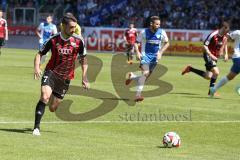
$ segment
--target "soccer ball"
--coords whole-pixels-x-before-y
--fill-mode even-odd
[[[163,140],[163,142],[162,140],[164,147],[172,148],[173,147],[179,147],[181,143],[181,142],[180,138],[178,134],[174,132],[168,132],[164,135]]]
[[[235,89],[238,95],[240,96],[240,86],[237,86]]]

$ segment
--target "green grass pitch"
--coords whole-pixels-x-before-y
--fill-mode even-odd
[[[76,160],[91,159],[96,160],[101,159],[110,160],[114,159],[125,160],[170,159],[193,160],[240,160],[240,140],[239,136],[240,132],[240,115],[239,96],[235,93],[234,89],[240,82],[238,77],[219,90],[221,97],[212,99],[207,96],[209,82],[193,74],[181,76],[180,72],[185,65],[190,63],[200,69],[204,69],[204,63],[202,58],[198,57],[186,57],[164,56],[160,63],[169,69],[160,79],[171,84],[173,88],[169,93],[159,96],[149,97],[145,99],[143,103],[139,103],[133,106],[128,105],[119,97],[114,89],[111,79],[111,68],[112,54],[94,53],[92,55],[102,60],[102,68],[95,81],[91,83],[92,93],[95,90],[106,92],[117,98],[108,98],[108,105],[117,105],[111,110],[107,110],[99,115],[95,115],[87,121],[70,121],[62,120],[66,116],[78,116],[78,114],[91,112],[105,99],[75,95],[66,95],[65,100],[69,100],[73,102],[65,115],[66,110],[58,114],[50,113],[47,108],[42,121],[41,130],[41,137],[36,137],[32,136],[32,131],[35,106],[39,98],[40,92],[40,81],[33,80],[33,60],[36,50],[11,49],[3,48],[0,60],[0,160]],[[162,147],[162,136],[169,131],[175,131],[180,135],[182,142],[180,147],[171,149]],[[231,60],[226,63],[219,59],[218,65],[220,69],[220,78],[227,74],[232,63]],[[81,72],[79,68],[76,71],[76,78],[72,81],[71,85],[76,86],[81,86]],[[151,115],[173,116],[180,115],[180,119],[164,119],[164,117],[154,120],[149,117]],[[154,86],[146,86],[146,90],[154,89]],[[90,94],[79,88],[81,94]],[[103,106],[100,112],[110,106]],[[128,97],[131,102],[134,97]],[[96,96],[100,97],[103,95],[99,94]]]

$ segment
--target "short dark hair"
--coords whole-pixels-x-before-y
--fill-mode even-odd
[[[150,18],[150,22],[154,23],[155,20],[159,20],[161,19],[157,16],[151,16]]]
[[[230,21],[224,20],[221,22],[220,28],[223,27],[230,27]]]
[[[74,16],[74,15],[70,13],[66,13],[63,17],[62,20],[62,24],[68,24],[70,21],[77,22],[77,20]]]
[[[53,14],[49,13],[48,13],[46,17],[53,17]]]

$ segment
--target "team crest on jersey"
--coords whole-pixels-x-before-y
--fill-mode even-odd
[[[71,42],[71,47],[72,45],[75,49],[76,46],[76,43],[75,42]]]

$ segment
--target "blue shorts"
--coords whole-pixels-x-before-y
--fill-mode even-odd
[[[142,56],[140,64],[140,68],[143,64],[145,64],[149,65],[149,71],[152,72],[156,66],[157,64],[157,57],[155,56],[149,56],[146,55]]]
[[[240,71],[240,57],[238,58],[234,58],[232,59],[233,63],[232,67],[231,68],[231,72],[236,73],[234,74],[238,74]]]
[[[43,45],[43,43],[39,43],[39,49],[40,51]]]

